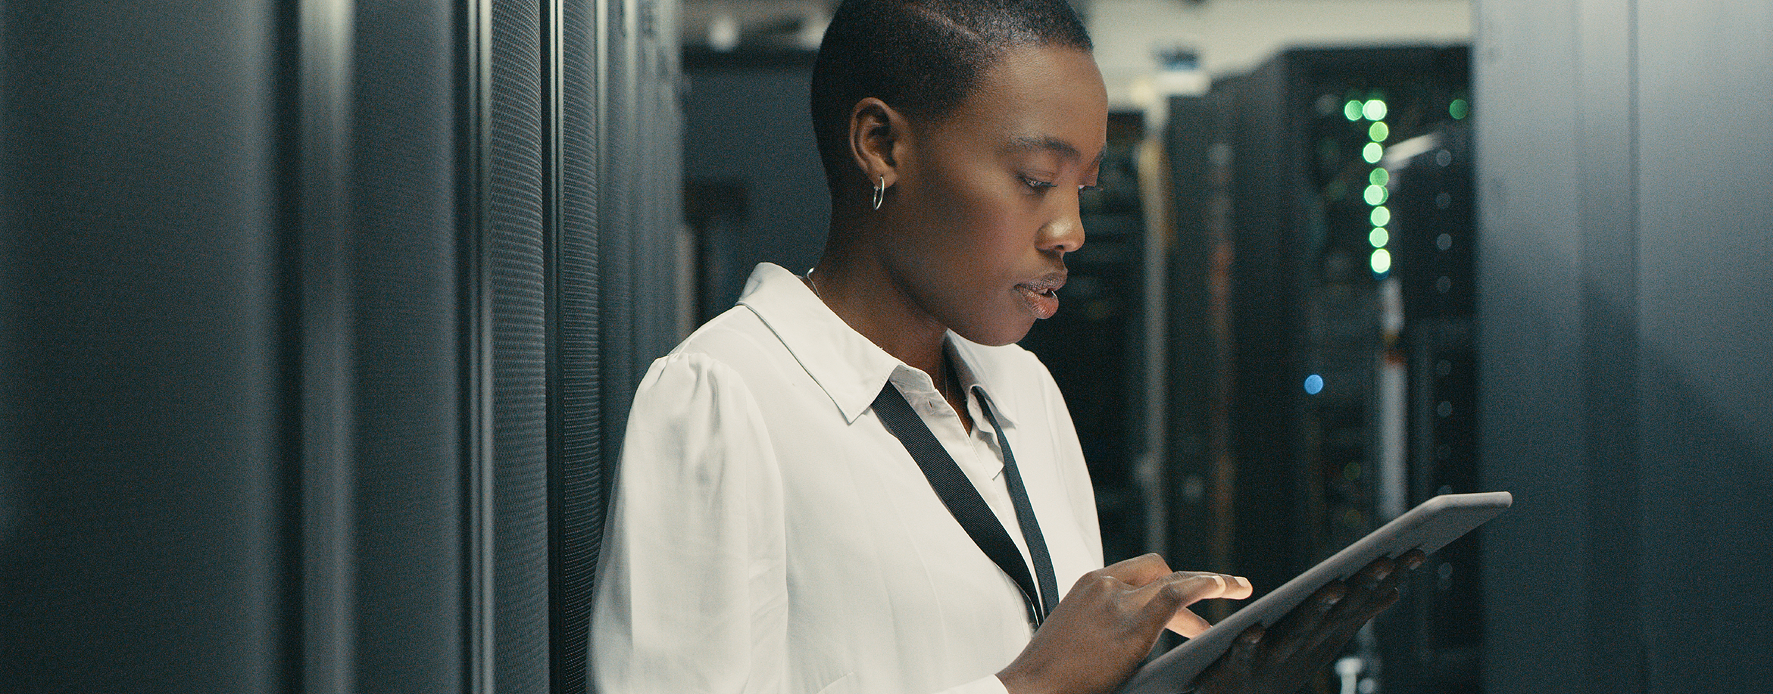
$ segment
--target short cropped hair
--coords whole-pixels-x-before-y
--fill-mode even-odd
[[[1094,48],[1084,25],[1067,0],[842,0],[826,30],[815,63],[811,84],[811,115],[827,181],[833,195],[837,196],[843,173],[849,165],[848,124],[851,111],[858,101],[871,95],[911,117],[930,122],[951,114],[976,87],[982,74],[1007,50],[1030,45],[1067,47],[1089,52]]]

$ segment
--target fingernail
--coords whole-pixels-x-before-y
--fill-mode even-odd
[[[1245,588],[1252,588],[1251,584],[1245,577],[1237,576],[1233,578],[1239,585]]]

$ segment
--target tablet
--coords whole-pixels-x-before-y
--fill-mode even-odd
[[[1195,678],[1229,649],[1237,636],[1258,621],[1267,628],[1329,582],[1348,578],[1381,556],[1396,558],[1409,550],[1418,548],[1428,555],[1495,517],[1512,504],[1512,495],[1507,492],[1438,495],[1390,522],[1195,637],[1146,664],[1118,690],[1119,694],[1175,694],[1189,690]]]

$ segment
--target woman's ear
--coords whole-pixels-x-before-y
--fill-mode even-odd
[[[865,180],[873,187],[884,177],[886,186],[890,188],[896,181],[901,157],[905,144],[906,122],[902,115],[878,98],[868,97],[859,101],[853,109],[849,121],[849,142],[853,160]]]

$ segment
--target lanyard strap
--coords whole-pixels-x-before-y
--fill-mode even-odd
[[[1057,601],[1056,581],[1050,557],[1008,442],[994,415],[984,392],[979,390],[981,408],[996,433],[1003,456],[1006,485],[1039,581],[1038,592],[1020,552],[977,490],[900,392],[889,381],[874,401],[873,408],[892,434],[898,438],[918,464],[934,491],[978,547],[1016,583],[1025,601],[1031,622],[1037,629]]]

